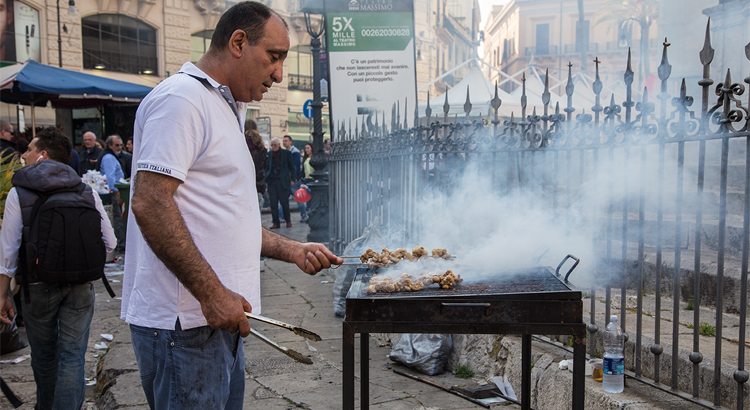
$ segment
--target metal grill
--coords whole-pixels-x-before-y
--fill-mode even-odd
[[[523,363],[521,403],[522,409],[530,409],[531,397],[531,334],[568,334],[574,336],[574,369],[585,369],[585,340],[586,326],[583,322],[583,305],[580,291],[574,289],[550,267],[540,267],[513,272],[498,272],[495,280],[486,280],[479,283],[460,283],[453,289],[427,289],[411,292],[383,293],[368,293],[363,290],[375,273],[373,269],[358,269],[346,301],[346,316],[343,326],[343,385],[344,409],[354,409],[354,334],[361,333],[361,401],[363,410],[368,408],[369,373],[366,364],[369,359],[368,334],[372,332],[399,333],[503,334],[522,334]],[[584,397],[584,371],[575,371],[573,378],[573,409],[583,409]]]

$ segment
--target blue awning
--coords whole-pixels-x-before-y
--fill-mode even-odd
[[[0,100],[7,103],[17,103],[41,106],[50,101],[54,107],[89,107],[107,104],[137,103],[150,92],[152,88],[140,85],[45,65],[29,60],[29,61],[11,66],[0,68]]]

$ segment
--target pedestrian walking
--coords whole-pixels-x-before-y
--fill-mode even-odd
[[[122,208],[123,200],[118,189],[115,185],[125,178],[124,172],[121,164],[119,158],[123,146],[122,139],[117,135],[110,135],[106,141],[106,146],[97,162],[96,170],[102,173],[106,176],[106,181],[109,189],[112,195],[112,202],[113,224],[115,232],[118,242],[116,250],[121,252],[125,251],[125,239],[126,235],[122,212]]]
[[[302,168],[301,153],[299,149],[294,146],[291,136],[285,135],[282,140],[283,148],[290,151],[292,154],[293,162],[295,170],[294,178],[296,179],[295,183],[290,188],[290,194],[294,199],[294,195],[300,186],[300,176],[302,172]],[[305,203],[301,203],[295,199],[297,203],[301,218],[300,222],[305,222],[306,218],[306,208]],[[291,222],[291,214],[285,214],[287,222]],[[283,215],[281,218],[285,218]]]
[[[98,194],[85,184],[69,165],[72,147],[69,139],[53,126],[39,132],[31,142],[23,157],[28,165],[15,173],[6,201],[0,240],[0,322],[9,323],[14,314],[8,293],[11,277],[22,278],[22,303],[28,340],[31,347],[31,363],[37,388],[35,409],[81,409],[85,394],[84,365],[90,325],[94,306],[94,290],[91,280],[102,277],[106,255],[116,244],[114,233]],[[66,222],[76,229],[58,227],[49,213],[63,214]],[[49,230],[31,229],[37,225],[51,225]],[[59,255],[53,251],[60,248],[65,249],[65,255]],[[32,255],[30,249],[39,249],[39,255]],[[36,201],[45,201],[43,206],[35,207]],[[65,203],[57,209],[51,205]]]
[[[289,199],[290,187],[294,185],[296,173],[294,166],[291,151],[281,149],[281,141],[277,138],[271,139],[271,150],[268,154],[268,165],[265,172],[266,182],[268,187],[272,217],[272,225],[269,229],[278,229],[280,225],[279,207],[286,217],[286,227],[292,227],[289,205]]]
[[[157,85],[141,102],[135,120],[132,191],[127,240],[129,255],[125,263],[121,318],[130,324],[132,343],[138,364],[143,389],[151,409],[242,409],[245,381],[243,340],[251,331],[245,312],[261,313],[259,260],[261,255],[294,263],[308,275],[344,261],[321,244],[297,242],[261,228],[254,166],[242,132],[248,101],[260,101],[271,86],[282,81],[283,64],[290,46],[288,27],[281,17],[260,2],[240,2],[228,9],[217,22],[209,50],[196,64],[185,63],[179,71]]]

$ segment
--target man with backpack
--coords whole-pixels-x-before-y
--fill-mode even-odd
[[[85,397],[84,363],[94,305],[94,292],[92,281],[102,277],[111,294],[103,271],[106,254],[116,246],[114,232],[97,193],[81,181],[75,171],[69,165],[72,145],[69,139],[55,128],[50,127],[38,133],[22,156],[29,165],[17,171],[12,179],[13,187],[7,196],[0,239],[0,322],[9,323],[14,314],[8,291],[11,277],[20,277],[22,285],[22,302],[37,391],[36,409],[80,409]]]

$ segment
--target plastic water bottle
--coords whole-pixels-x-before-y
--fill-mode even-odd
[[[624,357],[623,352],[625,339],[625,335],[619,325],[617,315],[612,315],[604,333],[603,340],[605,352],[603,360],[603,391],[611,393],[621,393],[624,389]]]

